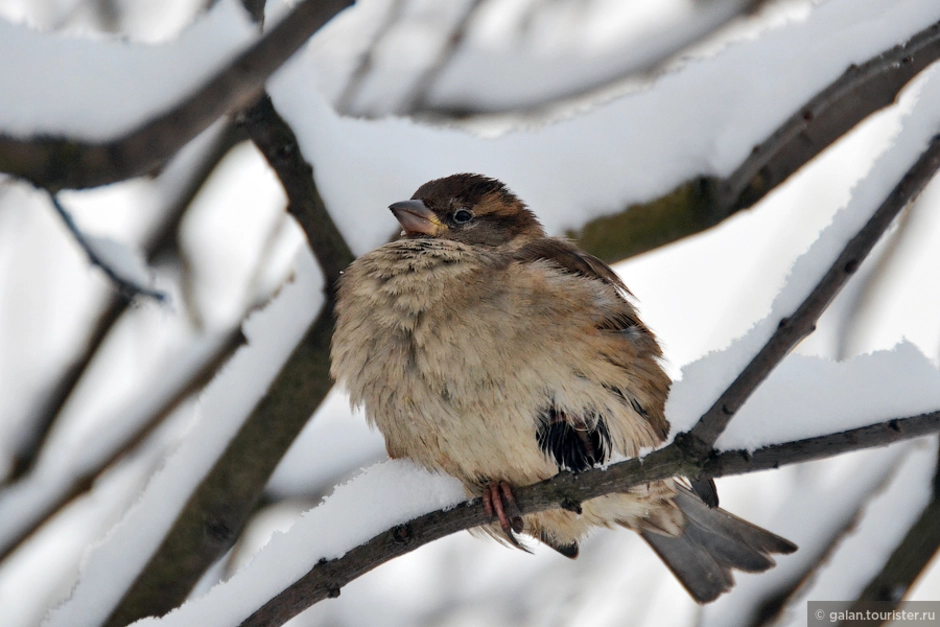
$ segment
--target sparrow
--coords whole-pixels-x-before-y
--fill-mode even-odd
[[[369,422],[383,434],[390,458],[408,458],[426,468],[447,473],[461,480],[469,497],[480,497],[493,522],[480,530],[520,549],[519,535],[529,536],[569,558],[577,558],[580,540],[593,528],[620,526],[638,532],[672,571],[697,602],[708,603],[733,586],[732,569],[760,573],[776,564],[770,554],[796,551],[793,543],[719,509],[713,483],[668,479],[585,501],[579,513],[560,509],[521,516],[512,489],[544,480],[562,471],[580,472],[615,459],[630,458],[665,441],[670,429],[664,409],[671,382],[661,365],[662,351],[652,331],[639,319],[632,295],[611,267],[562,238],[548,237],[534,213],[499,180],[466,172],[431,181],[420,187],[410,199],[389,206],[402,228],[402,237],[357,259],[344,273],[337,287],[336,324],[331,347],[331,375],[348,390],[352,407],[363,407]]]

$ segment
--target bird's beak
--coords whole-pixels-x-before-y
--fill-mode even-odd
[[[432,236],[436,236],[447,228],[429,208],[420,200],[408,200],[394,203],[389,207],[403,228],[406,234],[414,234],[418,233]]]

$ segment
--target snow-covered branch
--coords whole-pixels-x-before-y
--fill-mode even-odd
[[[141,616],[163,613],[182,602],[205,571],[237,538],[260,497],[274,469],[332,385],[329,376],[329,343],[333,328],[332,297],[333,285],[354,257],[329,215],[313,179],[312,168],[302,155],[293,132],[278,114],[267,95],[263,96],[240,116],[239,122],[275,171],[288,197],[288,209],[301,226],[324,275],[327,298],[316,321],[295,350],[263,400],[251,413],[169,531],[160,547],[109,619],[109,625],[122,625]],[[182,565],[177,558],[182,550],[188,557]],[[238,481],[238,490],[230,489],[234,476]]]
[[[240,329],[236,329],[226,337],[219,338],[184,385],[151,412],[149,418],[145,419],[125,438],[114,443],[113,447],[90,467],[71,477],[59,489],[56,495],[50,499],[38,510],[33,512],[13,535],[0,539],[0,561],[5,559],[18,548],[40,528],[77,498],[91,490],[94,484],[108,468],[141,445],[164,421],[183,402],[208,384],[219,370],[246,341]],[[29,485],[30,478],[28,474],[20,479],[24,485]]]
[[[311,35],[340,11],[351,4],[351,0],[306,0],[293,9],[291,13],[248,50],[238,56],[222,71],[172,108],[124,136],[106,143],[78,142],[68,138],[42,138],[20,139],[0,134],[0,171],[15,175],[54,192],[64,188],[74,189],[98,186],[144,174],[163,164],[198,134],[220,117],[249,105],[257,97],[268,77],[299,49]]]
[[[633,205],[616,214],[595,219],[573,234],[584,248],[609,261],[616,261],[641,253],[713,227],[743,209],[751,207],[871,114],[892,104],[901,90],[918,74],[940,57],[940,23],[935,23],[914,35],[906,42],[884,51],[858,66],[852,65],[837,79],[802,105],[765,140],[756,145],[744,161],[727,178],[706,177],[686,182],[664,196],[645,204]]]
[[[740,450],[723,452],[697,459],[688,458],[676,443],[640,459],[633,459],[601,469],[595,469],[578,474],[563,472],[546,481],[516,490],[516,500],[523,514],[561,508],[577,511],[584,500],[616,492],[622,492],[640,484],[676,476],[704,478],[743,474],[822,458],[940,432],[940,411],[917,416],[896,419],[869,426],[818,437],[778,444],[753,451]],[[316,602],[339,596],[342,586],[384,563],[452,533],[490,522],[479,498],[454,507],[435,511],[385,531],[337,559],[320,561],[309,573],[272,599],[241,623],[240,627],[277,627]]]
[[[130,302],[115,292],[91,326],[86,343],[81,352],[52,385],[50,391],[35,411],[32,423],[17,450],[12,470],[6,482],[15,482],[31,471],[66,402],[71,396],[95,356],[117,322],[129,308]],[[240,135],[229,127],[212,139],[200,163],[188,178],[184,190],[173,201],[164,216],[162,222],[142,246],[148,264],[160,256],[175,251],[180,224],[193,199],[221,159],[232,147]]]
[[[447,99],[444,103],[434,101],[432,92],[438,78],[452,61],[457,47],[466,34],[467,22],[479,2],[474,2],[454,30],[454,34],[434,63],[417,81],[409,97],[399,107],[399,113],[420,115],[435,118],[463,118],[468,116],[531,113],[540,111],[567,101],[586,96],[629,78],[655,73],[682,52],[708,38],[746,14],[758,11],[767,0],[718,0],[700,4],[684,22],[637,49],[632,46],[614,51],[594,68],[587,69],[581,75],[553,88],[543,87],[525,96],[510,98],[510,102],[496,103],[476,102],[472,100]],[[550,64],[552,60],[546,60],[542,63]]]
[[[792,314],[780,320],[777,329],[764,346],[688,433],[676,436],[681,446],[694,456],[701,456],[711,449],[733,416],[757,387],[796,344],[812,332],[819,317],[847,281],[856,271],[893,220],[926,186],[940,168],[940,135],[930,141],[927,149],[899,182],[861,230],[849,242],[806,298]]]
[[[240,121],[249,136],[264,155],[271,167],[275,170],[288,198],[288,212],[295,217],[306,235],[311,248],[323,272],[329,290],[341,273],[353,260],[354,256],[329,214],[313,179],[313,170],[302,154],[293,131],[277,112],[266,93],[259,101],[240,116]]]

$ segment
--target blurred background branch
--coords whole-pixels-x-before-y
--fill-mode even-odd
[[[312,34],[339,12],[351,4],[353,0],[306,0],[296,6],[291,13],[247,51],[239,55],[222,71],[171,110],[145,123],[125,136],[106,143],[88,143],[65,139],[41,138],[18,139],[0,135],[0,170],[25,179],[52,192],[62,189],[78,189],[102,185],[150,173],[168,160],[197,135],[222,116],[245,107],[257,98],[267,78],[300,48]]]
[[[879,572],[865,588],[856,600],[852,609],[858,611],[875,602],[879,602],[878,609],[884,611],[889,608],[883,604],[887,603],[895,609],[911,589],[916,580],[940,550],[940,463],[937,472],[932,483],[932,498]]]
[[[244,137],[250,137],[275,172],[288,197],[288,213],[301,227],[325,277],[324,298],[318,317],[281,369],[279,375],[185,506],[161,545],[109,618],[109,625],[123,625],[141,616],[164,613],[183,602],[201,577],[242,534],[242,529],[264,499],[263,492],[275,467],[329,390],[328,355],[332,324],[332,288],[354,255],[333,219],[345,226],[349,206],[334,207],[330,217],[308,160],[330,157],[303,153],[294,130],[303,135],[299,121],[292,130],[262,88],[266,78],[324,22],[350,3],[307,1],[218,76],[168,114],[152,120],[124,138],[101,144],[46,138],[14,139],[0,135],[0,169],[52,190],[101,184],[155,171],[201,129],[228,112],[235,114],[192,174],[191,183],[144,247],[147,259],[179,255],[177,240],[181,221],[216,164]],[[611,262],[627,258],[706,230],[756,203],[871,114],[893,103],[903,86],[940,56],[940,32],[936,23],[905,42],[850,70],[797,110],[727,177],[702,176],[688,180],[651,203],[632,204],[621,213],[585,222],[570,232],[585,248]],[[439,89],[473,37],[474,22],[493,10],[494,0],[472,1],[440,28],[447,37],[404,84],[406,93],[390,95],[384,103],[424,122],[499,114],[524,116],[571,106],[576,98],[598,99],[625,80],[662,70],[682,52],[729,27],[737,19],[772,3],[717,0],[700,4],[693,20],[680,26],[640,63],[634,58],[600,79],[594,75],[566,90],[543,94],[510,108],[477,103],[455,106],[439,97]],[[244,341],[239,329],[219,336],[219,343],[183,383],[96,467],[76,477],[38,519],[1,552],[5,558],[120,459],[138,448],[177,406],[197,393]],[[129,305],[113,293],[92,326],[87,344],[34,413],[8,482],[29,479],[63,408]],[[936,415],[912,421],[892,421],[873,434],[859,432],[752,456],[726,454],[685,470],[706,477],[819,457],[865,445],[877,445],[936,429]],[[374,33],[332,101],[346,115],[364,115],[371,77],[383,71],[381,50],[393,37],[402,20],[414,20],[415,3],[390,0]],[[326,569],[316,588],[329,596],[351,572],[345,565],[338,571]],[[264,16],[264,2],[243,2],[257,22]],[[548,3],[531,3],[526,9],[532,22]],[[275,246],[278,227],[273,225],[266,245]],[[367,150],[377,155],[388,146],[374,145]],[[285,611],[281,601],[272,601],[279,616]],[[291,32],[277,30],[296,18]],[[677,456],[670,465],[692,463]],[[571,207],[572,215],[591,207]],[[255,276],[266,263],[262,254]],[[192,278],[185,267],[183,283]],[[252,307],[240,309],[243,319]]]
[[[891,105],[906,84],[940,57],[940,24],[932,24],[903,44],[885,51],[860,66],[852,66],[839,78],[797,110],[764,141],[754,147],[752,154],[727,178],[704,177],[687,182],[666,195],[648,203],[630,206],[621,212],[592,220],[579,229],[568,234],[584,248],[608,262],[612,262],[645,252],[711,228],[741,210],[751,207],[872,113]]]

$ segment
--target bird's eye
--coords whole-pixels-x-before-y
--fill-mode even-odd
[[[469,222],[473,217],[472,212],[466,209],[459,209],[454,213],[453,218],[454,222],[459,224],[463,224]]]

